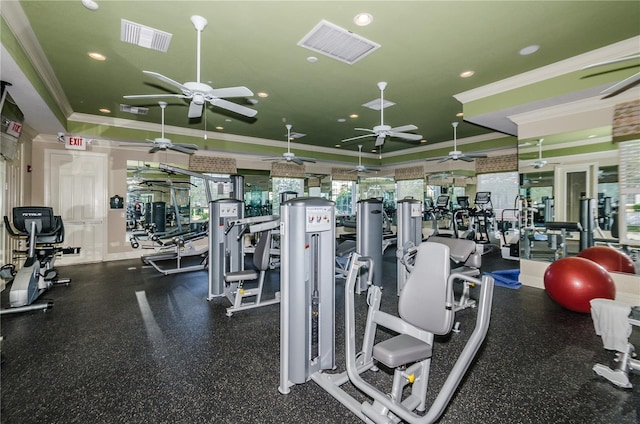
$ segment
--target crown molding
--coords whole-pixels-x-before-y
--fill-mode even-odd
[[[640,42],[640,36],[636,36],[598,49],[539,68],[508,78],[454,95],[454,98],[464,104],[494,95],[530,85],[566,74],[580,70],[589,65],[638,53]]]
[[[3,1],[0,12],[9,28],[16,38],[21,47],[45,85],[65,116],[71,115],[73,111],[69,102],[51,66],[46,58],[44,51],[39,43],[21,6],[19,1]]]

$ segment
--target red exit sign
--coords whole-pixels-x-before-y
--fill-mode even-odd
[[[67,136],[65,142],[65,146],[67,149],[78,150],[86,150],[87,143],[87,139],[86,139],[82,137],[72,136]]]

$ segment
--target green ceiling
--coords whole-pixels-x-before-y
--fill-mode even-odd
[[[76,114],[97,115],[91,122],[105,118],[97,109],[110,108],[108,117],[160,123],[160,111],[156,102],[122,99],[122,95],[168,93],[170,88],[142,73],[143,69],[158,72],[180,82],[193,81],[196,75],[196,34],[189,16],[202,15],[209,21],[202,35],[202,81],[211,81],[214,88],[241,85],[270,94],[253,107],[259,112],[253,121],[210,106],[206,112],[207,130],[222,124],[224,133],[280,141],[286,138],[285,122],[293,125],[293,131],[308,134],[293,144],[333,147],[342,139],[363,134],[353,128],[379,125],[380,113],[360,106],[379,97],[377,81],[388,81],[385,98],[397,104],[384,110],[385,123],[394,126],[415,124],[429,145],[452,140],[451,123],[464,108],[453,95],[567,59],[639,35],[640,1],[208,1],[99,1],[99,11],[89,11],[77,1],[23,1],[19,2],[66,99],[53,96],[19,50],[22,34],[11,34],[3,21],[2,42],[45,100],[65,104],[49,105],[57,116],[69,108]],[[547,98],[622,79],[637,72],[638,61],[604,72],[577,71],[465,105],[466,116]],[[296,45],[322,18],[382,45],[380,49],[351,66]],[[198,133],[204,130],[204,120],[187,120],[187,104],[180,99],[169,99],[166,124],[198,131],[191,136],[170,136],[174,142],[195,142],[204,148],[277,154],[283,150],[278,147],[224,142],[212,135],[206,142]],[[120,42],[120,22],[122,18],[174,34],[167,54]],[[116,138],[141,139],[157,137],[158,133],[91,125],[82,115],[63,123],[68,131]],[[459,139],[490,133],[492,129],[464,122],[458,128]],[[485,146],[471,145],[462,150],[489,148],[516,143],[515,138],[497,135]],[[146,117],[119,112],[120,103],[151,107]],[[385,142],[383,154],[418,145],[392,139]],[[358,28],[352,20],[358,12],[370,12],[374,18],[372,25]],[[529,56],[520,56],[517,51],[532,44],[541,45],[539,52]],[[340,149],[333,153],[311,152],[319,160],[333,160],[340,157]],[[108,60],[97,63],[86,56],[90,50],[105,54]],[[389,163],[415,159],[415,153],[394,156]],[[449,145],[427,152],[423,156],[447,154]],[[458,73],[472,68],[476,72],[472,78],[461,79]],[[358,141],[342,144],[341,149],[357,150]],[[363,140],[365,152],[371,150],[375,137]],[[312,55],[320,59],[314,64],[305,60]],[[347,118],[352,112],[360,116],[356,119]]]

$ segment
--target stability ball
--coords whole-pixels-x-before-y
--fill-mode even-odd
[[[617,272],[635,274],[636,272],[636,268],[634,263],[629,256],[614,248],[606,246],[594,246],[583,250],[577,256],[594,261],[610,272]]]
[[[606,269],[595,262],[581,257],[566,257],[553,262],[546,270],[544,276],[544,284],[547,294],[556,302],[563,307],[572,311],[586,313],[590,313],[590,300],[597,298],[615,299],[615,285],[613,280]]]

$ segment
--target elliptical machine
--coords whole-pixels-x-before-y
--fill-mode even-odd
[[[76,254],[80,251],[79,247],[64,248],[57,246],[64,241],[64,226],[60,216],[55,216],[51,207],[35,207],[13,207],[13,225],[9,222],[8,217],[4,216],[5,227],[12,238],[27,240],[27,250],[15,252],[26,254],[26,258],[22,268],[13,273],[13,281],[9,294],[10,308],[0,309],[0,314],[4,314],[46,309],[50,309],[54,302],[34,303],[37,298],[54,284],[69,284],[71,279],[59,279],[53,264],[56,256],[60,253]]]

